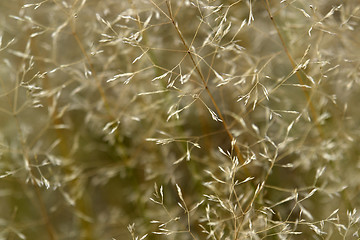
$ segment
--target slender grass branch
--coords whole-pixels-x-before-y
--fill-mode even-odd
[[[172,12],[171,5],[169,1],[166,1],[167,6],[169,14],[170,15],[167,15],[171,21],[172,25],[174,26],[177,33],[183,45],[195,68],[195,69],[199,76],[207,93],[210,98],[213,105],[214,106],[217,113],[230,140],[232,141],[235,139],[230,131],[230,130],[221,111],[216,102],[208,86],[204,76],[194,58],[193,54],[190,49],[190,48],[185,41],[185,40],[180,30],[173,17]],[[245,161],[238,146],[236,144],[234,147],[236,154],[239,159],[241,163],[244,163]]]
[[[266,1],[266,9],[270,18],[271,21],[277,33],[285,52],[294,70],[297,67],[295,62],[290,53],[287,47],[287,45],[280,31],[279,27],[278,27],[272,14],[270,9],[270,5],[268,0],[264,0]],[[304,88],[306,87],[301,87],[304,93],[312,116],[316,124],[316,126],[321,137],[322,136],[323,138],[323,132],[319,122],[318,121],[318,115],[316,110],[312,103],[310,94],[308,93],[308,89]],[[301,85],[304,85],[304,81],[299,71],[296,71],[295,73]]]

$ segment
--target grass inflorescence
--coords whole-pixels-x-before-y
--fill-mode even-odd
[[[359,239],[359,172],[360,115],[357,106],[360,94],[360,44],[358,36],[360,24],[360,5],[357,0],[342,1],[268,0],[101,0],[64,0],[0,1],[0,227],[0,239],[212,239],[216,240],[263,239]]]

